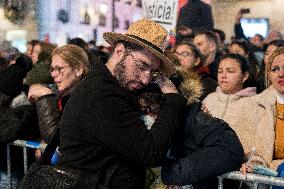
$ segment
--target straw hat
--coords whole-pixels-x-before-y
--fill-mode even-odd
[[[104,39],[112,46],[114,46],[120,41],[126,41],[139,45],[143,47],[152,53],[160,59],[162,60],[162,65],[161,63],[160,69],[163,73],[169,76],[174,73],[174,69],[175,69],[172,63],[168,58],[164,56],[164,52],[167,44],[166,38],[167,40],[167,31],[160,25],[148,19],[142,19],[140,20],[135,22],[131,24],[126,34],[115,33],[111,32],[107,32],[103,34]]]

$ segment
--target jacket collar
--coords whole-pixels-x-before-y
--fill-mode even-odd
[[[94,63],[91,68],[91,75],[95,76],[96,77],[104,80],[105,81],[118,84],[119,86],[118,82],[108,69],[105,64],[104,64],[101,62],[96,62],[98,63]]]
[[[256,94],[253,98],[257,101],[256,102],[260,104],[265,104],[274,106],[275,102],[276,104],[277,98],[276,92],[272,85],[269,87],[261,93],[257,95]]]
[[[128,90],[120,85],[116,78],[113,76],[105,64],[101,62],[97,62],[99,63],[93,63],[95,64],[91,67],[90,76],[98,79],[106,83],[111,85],[120,91],[124,93],[133,97],[135,96],[136,92],[133,92]]]

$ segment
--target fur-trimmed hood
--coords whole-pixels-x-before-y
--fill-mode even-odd
[[[178,88],[180,92],[183,96],[187,98],[187,105],[200,101],[199,99],[202,95],[204,90],[202,85],[200,76],[198,75],[194,72],[190,71],[186,71],[179,68],[177,68],[177,73],[181,78],[182,76],[182,81]]]

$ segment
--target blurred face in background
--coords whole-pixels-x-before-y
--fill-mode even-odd
[[[262,39],[260,35],[256,34],[255,36],[250,39],[250,43],[255,46],[260,47],[262,46]]]
[[[33,64],[34,64],[38,61],[38,57],[41,51],[41,46],[38,44],[34,46],[32,53],[32,58],[31,56],[32,60]]]
[[[31,59],[33,51],[33,47],[32,44],[27,44],[26,46],[27,50],[26,51],[26,55],[30,57]]]
[[[279,93],[284,94],[284,54],[281,54],[277,56],[273,59],[273,61],[269,70],[270,79],[275,90],[276,89]]]
[[[52,77],[54,80],[54,82],[57,86],[60,93],[64,93],[68,91],[80,81],[83,73],[83,67],[81,66],[77,68],[71,68],[68,63],[63,60],[60,56],[56,55],[55,54],[52,58],[51,68],[50,73]]]
[[[265,52],[264,61],[265,65],[268,65],[269,59],[272,54],[277,48],[277,46],[273,45],[269,45]]]
[[[215,43],[211,42],[207,39],[206,35],[202,34],[200,34],[195,36],[193,42],[199,50],[202,55],[206,58],[208,58],[212,53],[216,51],[216,47],[217,48]]]
[[[196,66],[200,63],[200,59],[198,58],[197,58],[192,49],[190,46],[183,44],[178,46],[177,46],[175,51],[175,55],[176,55],[182,68],[186,70],[190,70],[195,66]]]
[[[243,89],[243,84],[248,78],[248,72],[245,72],[243,75],[241,68],[240,63],[236,60],[232,58],[226,58],[222,60],[221,61],[218,68],[218,83],[223,93],[230,94],[234,94],[238,92]]]
[[[247,57],[247,55],[244,49],[237,44],[233,44],[229,46],[229,53],[238,54],[242,55],[243,56]]]

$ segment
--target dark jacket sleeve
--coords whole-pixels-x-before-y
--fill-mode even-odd
[[[239,39],[248,40],[244,34],[243,29],[241,25],[241,23],[235,23],[234,28],[235,35],[236,39]]]
[[[145,166],[155,166],[161,163],[161,162],[169,148],[169,144],[176,130],[180,124],[181,118],[181,113],[186,103],[186,99],[180,95],[176,94],[165,94],[166,99],[151,130],[147,130],[147,128],[141,119],[139,114],[136,110],[134,104],[130,103],[129,96],[121,95],[115,90],[108,90],[108,92],[102,92],[104,93],[100,99],[95,101],[93,100],[86,102],[84,102],[89,104],[84,106],[84,127],[87,133],[84,137],[85,139],[90,138],[89,142],[94,141],[94,137],[119,157],[129,163],[144,167]]]
[[[56,95],[46,95],[42,97],[35,103],[38,116],[39,125],[39,129],[44,142],[49,143],[51,137],[59,126],[60,119],[61,117],[61,113],[58,107],[57,103],[57,99]]]
[[[167,160],[162,168],[162,179],[165,184],[170,185],[185,185],[197,183],[205,179],[209,179],[230,171],[237,170],[240,168],[243,158],[244,153],[240,141],[235,133],[228,125],[228,124],[221,120],[210,116],[200,111],[197,115],[195,125],[190,130],[193,134],[193,139],[199,147],[199,148],[186,156],[177,160]]]

